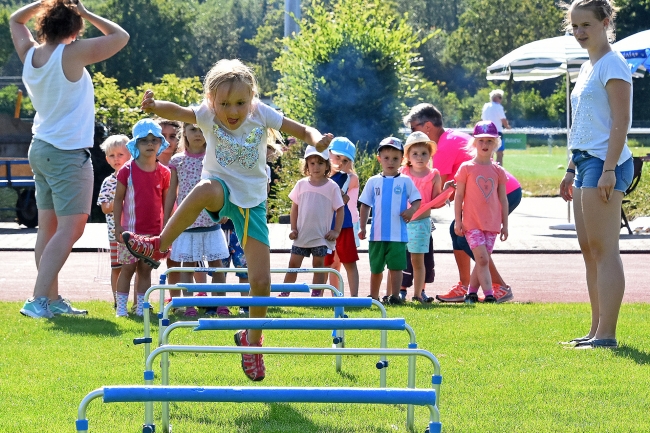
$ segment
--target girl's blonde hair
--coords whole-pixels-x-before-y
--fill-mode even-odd
[[[216,112],[215,100],[218,87],[224,83],[235,82],[241,82],[246,84],[251,89],[253,100],[257,99],[258,91],[258,86],[257,81],[252,70],[237,59],[223,59],[216,62],[206,75],[204,81],[204,96],[210,103],[214,112]]]
[[[181,126],[180,131],[179,141],[176,154],[184,151],[189,148],[188,143],[188,142],[186,134],[186,129],[189,125],[193,125],[200,129],[197,125],[183,122]],[[208,143],[204,143],[204,148],[206,148]]]
[[[434,143],[430,141],[426,142],[417,142],[412,144],[407,148],[405,150],[402,165],[405,166],[411,167],[412,165],[408,158],[408,155],[411,149],[415,147],[426,147],[432,157],[437,149],[437,144],[434,150]]]
[[[305,177],[310,175],[307,162],[309,158],[315,157],[323,161],[325,161],[326,164],[325,177],[328,177],[331,170],[331,164],[329,160],[330,159],[325,159],[320,156],[316,154],[309,156],[303,160],[301,162],[301,169],[302,173]]]
[[[615,39],[615,26],[614,22],[618,9],[612,0],[573,0],[570,4],[566,3],[561,3],[561,6],[567,11],[565,17],[564,24],[565,31],[572,32],[572,25],[570,19],[571,11],[577,8],[589,10],[593,12],[596,18],[601,21],[609,17],[609,22],[607,30],[607,34],[609,42],[613,42]]]
[[[106,154],[107,153],[115,148],[124,146],[124,148],[130,139],[125,135],[111,135],[100,145],[100,149]]]
[[[465,148],[470,155],[474,157],[477,153],[477,151],[475,143],[475,137],[471,137],[467,144]],[[492,138],[496,144],[496,148],[498,149],[500,147],[502,138],[498,137],[486,137],[488,138]]]

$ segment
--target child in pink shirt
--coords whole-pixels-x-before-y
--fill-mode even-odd
[[[489,266],[489,260],[496,238],[500,234],[501,242],[508,238],[508,203],[506,193],[507,176],[503,168],[492,162],[491,157],[499,143],[498,131],[492,121],[481,121],[475,125],[473,138],[469,144],[476,148],[476,155],[473,159],[462,164],[455,177],[456,181],[455,214],[456,219],[455,232],[458,236],[465,236],[475,258],[476,264],[471,276],[465,303],[478,303],[478,288],[480,284],[485,296],[485,302],[496,302],[493,292]]]
[[[290,215],[291,229],[289,237],[293,242],[289,264],[288,268],[299,268],[304,258],[313,254],[313,268],[324,268],[325,256],[336,247],[336,240],[340,234],[344,218],[344,204],[340,188],[336,183],[327,177],[331,168],[328,149],[319,153],[314,146],[308,146],[305,152],[303,172],[307,177],[299,180],[288,196],[293,201]],[[313,284],[326,284],[327,274],[321,273],[314,273]],[[297,273],[286,273],[284,283],[294,283],[297,278]],[[312,296],[322,296],[322,289],[312,290]],[[337,213],[334,228],[331,229],[333,212]],[[289,292],[281,292],[280,297],[289,296]]]

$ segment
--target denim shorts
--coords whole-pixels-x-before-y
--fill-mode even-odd
[[[325,245],[313,247],[299,247],[292,244],[291,254],[297,255],[305,257],[310,257],[311,253],[316,257],[323,257],[327,256],[329,248]]]
[[[592,155],[585,151],[574,150],[572,156],[572,160],[576,168],[576,175],[574,181],[574,188],[596,188],[603,171],[604,161],[599,158]],[[615,168],[616,183],[614,189],[624,193],[632,182],[634,171],[633,159],[631,157],[620,165]]]

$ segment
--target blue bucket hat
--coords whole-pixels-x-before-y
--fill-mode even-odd
[[[350,160],[354,162],[355,159],[356,149],[355,145],[346,137],[335,137],[330,143],[329,147],[329,151],[334,154],[346,157]]]
[[[139,151],[137,148],[137,140],[146,137],[150,134],[152,134],[156,137],[161,138],[162,142],[157,154],[158,156],[170,145],[168,143],[162,134],[162,127],[152,119],[147,118],[139,121],[133,126],[132,133],[133,137],[126,145],[134,160],[137,159],[139,155]]]

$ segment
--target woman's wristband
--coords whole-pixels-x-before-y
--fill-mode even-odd
[[[615,172],[615,169],[605,169],[604,168],[603,173],[610,172]]]
[[[576,172],[575,169],[567,168],[566,171],[566,173],[570,173],[575,175]]]

